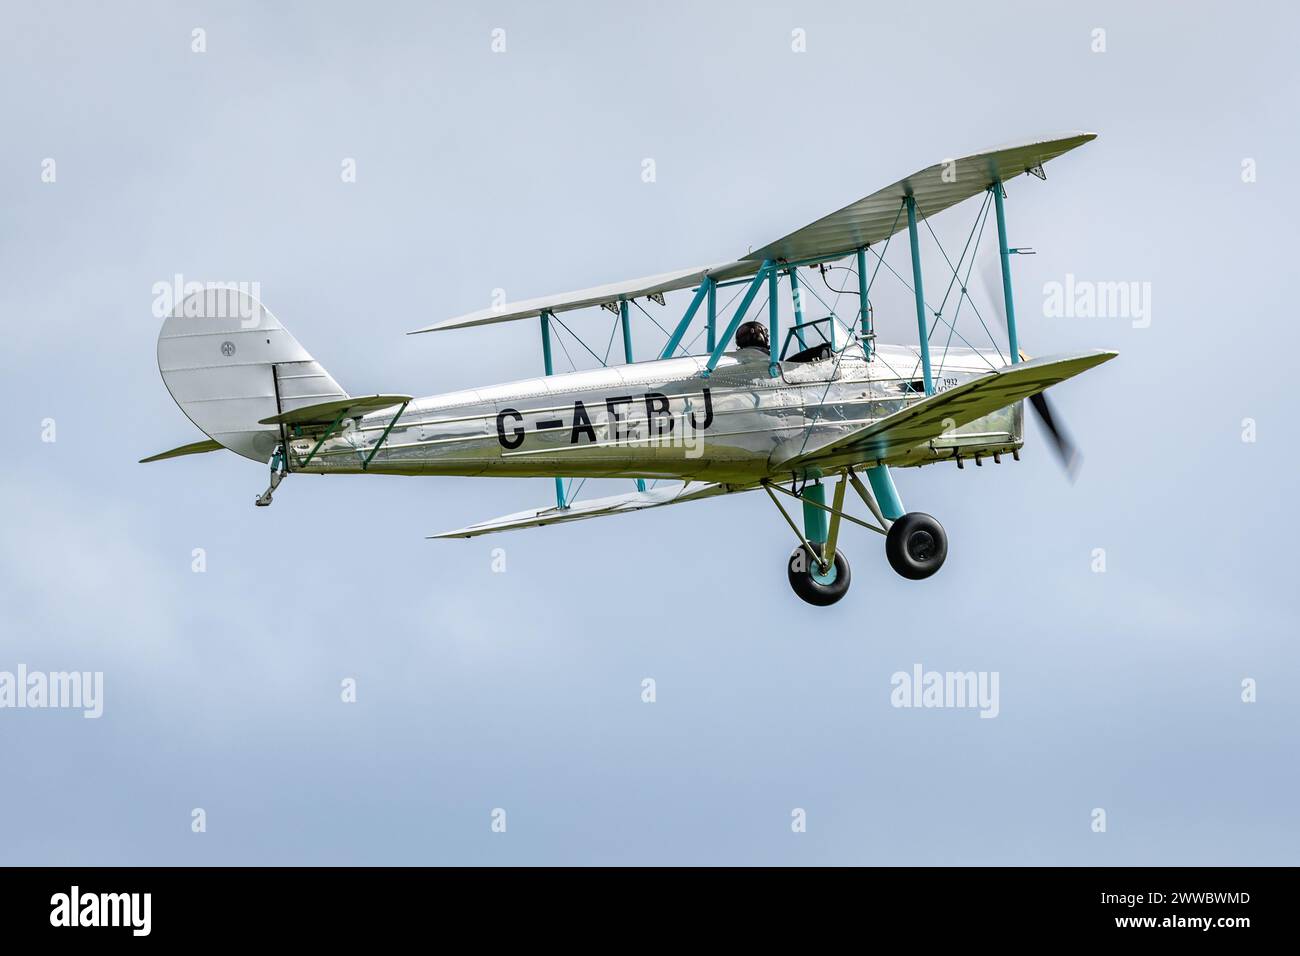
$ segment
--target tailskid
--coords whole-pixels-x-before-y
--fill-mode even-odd
[[[268,507],[272,502],[273,494],[288,472],[285,466],[285,460],[283,446],[277,446],[272,456],[270,465],[271,469],[269,488],[254,500],[257,507]]]

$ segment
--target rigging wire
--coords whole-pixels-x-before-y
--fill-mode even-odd
[[[959,332],[950,323],[934,310],[926,302],[925,307],[939,319],[951,328],[956,336],[969,348],[980,356],[991,369],[996,370],[997,366],[994,365]],[[915,295],[914,288],[891,266],[880,257],[880,263],[899,280],[901,284]],[[914,366],[913,373],[915,373],[916,366]]]
[[[607,366],[610,353],[612,349],[612,344],[620,322],[620,317],[616,316],[612,326],[610,336],[608,341],[604,359],[602,364]]]
[[[658,323],[656,319],[643,307],[633,298],[631,302],[662,332],[669,338],[671,338],[671,333]]]
[[[558,317],[554,312],[550,314],[551,319],[572,336],[576,342],[580,345],[599,362],[603,365],[606,365],[595,352],[564,323]],[[576,371],[576,364],[573,369]],[[568,354],[566,348],[566,355]]]
[[[941,304],[941,310],[946,302],[954,282],[958,281],[959,278],[957,268],[953,267],[950,259],[934,232],[927,219],[925,219],[927,228],[930,232],[935,242],[949,267],[953,272],[953,278],[949,284],[948,290],[945,294],[944,300]],[[970,297],[965,284],[962,285],[962,295],[971,303],[971,307],[975,312],[991,343],[996,351],[998,348],[996,340],[983,319],[977,307]],[[981,236],[983,229],[983,225],[987,220],[987,213],[989,206],[991,197],[991,193],[986,193],[985,201],[981,209],[981,215],[977,215],[976,219],[976,223],[980,228]],[[975,226],[973,226],[971,234],[967,240],[967,246],[969,246],[971,239],[975,232]],[[965,255],[965,248],[961,257],[958,261],[959,266]],[[950,328],[955,331],[955,316],[954,321]]]
[[[957,306],[941,358],[940,366],[942,367],[951,343],[953,333],[963,302],[970,302],[972,308],[983,325],[983,318],[968,291],[970,275],[973,269],[988,217],[991,195],[989,194],[981,211],[983,217],[978,219],[978,233],[974,237],[974,244],[971,248],[971,238],[967,238],[967,247],[970,247],[971,255],[962,284],[962,296],[959,300]],[[959,269],[966,253],[965,247],[958,261]],[[986,324],[984,330],[989,331]],[[993,348],[997,349],[996,341]],[[992,341],[992,334],[989,332]]]
[[[576,371],[576,364],[573,360],[562,337],[557,332],[556,340],[560,345],[571,367],[571,371]]]

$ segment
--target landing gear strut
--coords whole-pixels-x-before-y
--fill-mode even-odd
[[[270,484],[267,490],[255,500],[255,505],[261,507],[269,506],[272,502],[272,497],[274,492],[287,473],[284,463],[283,446],[277,446],[270,463],[271,471]]]
[[[790,586],[802,600],[815,606],[828,606],[839,601],[847,591],[851,582],[851,570],[846,557],[837,547],[846,483],[842,480],[836,484],[833,506],[827,508],[824,488],[819,481],[805,486],[802,496],[781,488],[782,493],[802,499],[805,533],[801,531],[777,500],[770,486],[766,490],[800,540],[800,545],[788,559],[787,573]]]
[[[928,514],[916,512],[905,513],[887,471],[879,466],[867,472],[873,487],[869,490],[851,467],[845,469],[835,487],[833,504],[827,507],[825,487],[814,477],[799,491],[766,481],[763,487],[801,543],[788,560],[787,573],[790,586],[803,601],[816,606],[828,606],[841,600],[852,582],[849,563],[837,545],[842,520],[863,526],[886,537],[886,558],[897,573],[910,580],[926,579],[941,568],[947,556],[947,537],[940,523]],[[868,523],[844,512],[845,489],[852,486],[879,524]],[[803,531],[782,506],[773,491],[800,501],[803,507]]]

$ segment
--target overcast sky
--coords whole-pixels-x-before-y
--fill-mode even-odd
[[[1273,4],[1006,4],[720,3],[598,4],[6,3],[0,11],[0,201],[7,464],[0,472],[0,671],[103,671],[103,714],[0,708],[0,864],[601,863],[1177,864],[1297,862],[1295,400],[1284,358],[1299,344],[1287,290],[1296,244],[1295,12]],[[1098,140],[1007,187],[1010,243],[1037,251],[1014,259],[1022,348],[1034,355],[1111,346],[1120,358],[1053,391],[1087,462],[1070,486],[1031,423],[1021,463],[897,472],[903,502],[944,522],[951,549],[942,573],[918,584],[892,574],[877,535],[845,530],[854,587],[828,610],[798,602],[784,578],[793,536],[765,497],[750,495],[473,541],[426,541],[424,535],[552,500],[550,480],[291,476],[269,509],[253,508],[266,469],[227,452],[141,466],[136,459],[202,437],[172,403],[155,369],[154,284],[173,280],[259,282],[262,300],[347,390],[422,395],[538,374],[542,363],[535,322],[406,339],[405,331],[489,305],[495,288],[517,299],[735,257],[928,164],[990,145],[1065,128],[1098,131]],[[891,707],[891,674],[923,669],[997,673],[1000,712]],[[1146,289],[1147,316],[1051,317],[1044,288],[1067,277]],[[874,301],[882,339],[915,340],[908,290],[882,280]],[[960,248],[979,201],[935,217],[939,238]],[[566,322],[604,347],[610,316],[595,309]],[[928,289],[944,284],[944,262],[923,230]],[[664,336],[642,320],[636,348],[648,355]],[[888,254],[907,273],[905,243]]]

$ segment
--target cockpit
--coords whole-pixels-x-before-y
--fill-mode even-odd
[[[828,359],[848,345],[852,338],[852,331],[836,316],[832,314],[821,319],[796,324],[787,333],[781,353],[781,361],[792,363],[811,363]],[[792,346],[798,349],[792,353]]]
[[[852,340],[852,332],[838,317],[832,314],[822,319],[795,324],[786,334],[779,361],[797,364],[807,364],[831,358]],[[756,348],[767,354],[771,346],[767,325],[757,321],[748,321],[738,327],[735,340],[738,349]]]

